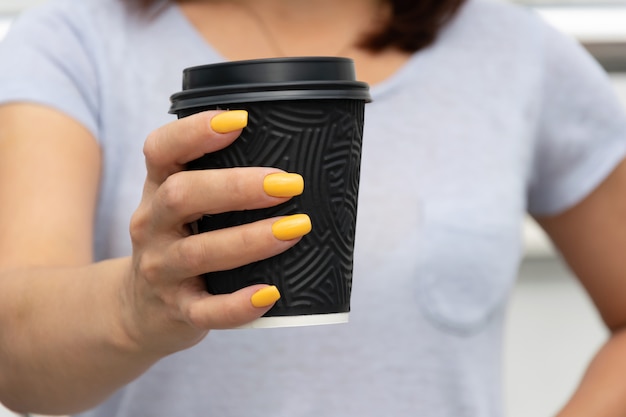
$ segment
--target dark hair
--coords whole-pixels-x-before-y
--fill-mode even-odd
[[[433,43],[442,27],[455,16],[465,0],[388,0],[391,7],[391,15],[389,21],[379,31],[366,35],[361,46],[372,51],[377,52],[389,47],[396,48],[405,52],[415,52]]]
[[[402,51],[411,53],[420,50],[434,42],[440,29],[451,20],[466,0],[387,0],[392,9],[389,21],[378,31],[366,34],[360,46],[371,51],[378,52],[388,47],[396,48]],[[143,8],[152,4],[157,0],[124,0],[130,3],[134,3]]]

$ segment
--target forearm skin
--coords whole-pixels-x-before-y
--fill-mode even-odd
[[[41,267],[7,271],[0,273],[0,365],[0,402],[15,411],[48,414],[70,414],[90,408],[105,399],[118,388],[139,376],[159,359],[158,355],[142,351],[125,329],[123,314],[123,282],[129,270],[130,259],[124,258],[78,267]]]

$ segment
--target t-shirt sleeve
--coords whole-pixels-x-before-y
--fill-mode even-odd
[[[0,41],[0,104],[11,102],[30,102],[50,106],[72,117],[82,124],[97,138],[98,126],[98,88],[93,53],[89,46],[89,35],[81,26],[81,20],[76,10],[72,11],[69,6],[75,2],[51,2],[25,12],[15,20],[4,40]]]
[[[534,161],[529,186],[528,210],[533,215],[551,215],[564,211],[582,200],[607,177],[620,161],[624,159],[626,151],[626,117],[623,104],[619,100],[608,75],[602,68],[584,49],[579,43],[546,25],[541,25],[543,54],[543,77],[541,102],[535,140]]]

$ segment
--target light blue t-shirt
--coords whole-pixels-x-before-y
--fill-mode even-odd
[[[367,105],[350,324],[288,329],[215,331],[196,347],[167,357],[85,417],[183,416],[248,417],[364,417],[369,416],[490,417],[503,416],[501,350],[505,307],[522,254],[522,222],[527,210],[534,214],[556,214],[579,202],[623,159],[626,152],[626,118],[605,73],[574,41],[552,30],[531,12],[517,6],[485,0],[470,0],[433,46],[414,55],[398,72],[372,89],[373,102]],[[128,12],[119,0],[54,0],[20,17],[0,47],[0,102],[23,100],[50,105],[76,118],[94,134],[103,148],[104,165],[94,244],[96,259],[129,255],[128,222],[140,199],[145,173],[142,148],[147,133],[169,121],[169,96],[181,89],[181,74],[184,67],[221,61],[222,57],[201,38],[175,5],[158,4],[145,16]]]

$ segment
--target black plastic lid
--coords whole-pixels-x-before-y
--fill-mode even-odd
[[[355,99],[370,102],[369,86],[365,83],[356,81],[354,63],[350,58],[334,57],[291,57],[228,62],[192,67],[183,70],[183,91],[172,95],[170,113],[190,108],[235,103],[282,100],[317,99]]]

